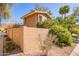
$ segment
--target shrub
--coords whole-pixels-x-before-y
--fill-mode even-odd
[[[16,28],[20,27],[20,25],[19,24],[15,24],[11,27]]]
[[[44,22],[38,22],[37,25],[38,28],[44,28]]]
[[[54,20],[47,19],[49,20],[44,21],[44,26],[43,24],[44,28],[49,28],[56,23],[54,23]]]
[[[71,45],[72,41],[73,42],[71,34],[68,30],[63,27],[59,25],[54,25],[56,26],[52,26],[50,30],[53,34],[56,34],[58,38],[57,43],[58,45],[62,47],[67,45]]]
[[[4,35],[4,37],[8,37],[8,35]]]
[[[6,41],[5,45],[4,46],[4,51],[7,53],[19,48],[19,46],[14,43],[8,36],[5,41]]]
[[[37,23],[37,27],[40,28],[49,28],[53,25],[58,24],[60,23],[56,20],[48,19],[49,20],[45,20],[43,23],[42,21]]]
[[[13,42],[8,42],[10,43],[7,43],[5,47],[6,51],[6,52],[10,52],[14,50],[15,48],[15,44],[11,43]]]
[[[71,44],[73,41],[71,33],[69,29],[71,28],[71,24],[73,24],[73,22],[65,20],[63,20],[60,18],[56,18],[55,20],[51,20],[49,19],[43,22],[38,22],[37,26],[38,25],[37,27],[43,28],[47,28],[51,30],[50,31],[54,34],[57,35],[58,39],[56,40],[57,42],[56,43],[60,46],[62,47],[67,45],[71,45]],[[71,22],[71,23],[70,24],[70,22]]]
[[[79,35],[79,28],[75,27],[70,30],[71,32],[76,34]]]
[[[7,36],[6,41],[10,41],[12,40],[8,37]]]

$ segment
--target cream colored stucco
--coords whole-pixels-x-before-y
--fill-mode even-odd
[[[47,38],[51,39],[52,38],[48,37],[49,31],[49,29],[35,28],[34,28],[23,26],[24,27],[17,28],[7,29],[7,34],[16,44],[20,46],[22,51],[23,51],[24,54],[29,55],[36,55],[41,54],[41,47],[40,40],[42,40],[42,41],[47,39]]]

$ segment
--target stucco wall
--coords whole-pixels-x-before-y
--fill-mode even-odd
[[[8,29],[7,32],[8,36],[13,39],[13,41],[17,43],[21,48],[22,49],[24,54],[29,55],[37,55],[41,53],[41,46],[40,48],[41,44],[40,46],[40,40],[44,40],[48,38],[49,39],[50,39],[52,38],[48,37],[48,34],[49,30],[47,29],[37,28],[33,28],[24,26],[20,28],[18,28]]]
[[[30,27],[36,27],[37,21],[38,20],[37,17],[38,17],[37,14],[35,14],[31,16],[24,19],[24,25]]]
[[[43,17],[42,18],[41,21],[44,21],[48,19],[48,17],[44,14],[38,14],[38,23],[40,20],[39,16]]]
[[[49,30],[48,29],[34,28],[30,28],[24,27],[24,46],[25,46],[23,51],[24,51],[25,54],[34,55],[40,54],[41,53],[40,42],[39,40],[43,40],[47,39],[48,34]]]
[[[21,28],[15,28],[9,29],[7,30],[7,34],[15,43],[21,47],[22,50],[23,48],[23,27],[19,27]]]

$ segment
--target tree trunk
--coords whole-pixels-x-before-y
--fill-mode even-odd
[[[64,14],[62,14],[62,18],[64,19]]]
[[[66,14],[64,14],[64,19],[66,16]]]

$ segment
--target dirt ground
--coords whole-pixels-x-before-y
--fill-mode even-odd
[[[76,46],[78,44],[72,45],[74,46],[69,46],[61,48],[56,45],[53,44],[52,48],[49,50],[47,56],[70,56],[70,55]],[[10,56],[28,56],[26,55],[25,55],[21,52],[18,53],[9,55]]]
[[[74,49],[76,45],[75,43],[73,46],[69,46],[61,48],[56,45],[53,44],[52,48],[49,50],[48,55],[49,56],[69,56]]]
[[[4,55],[3,54],[3,39],[4,38],[0,37],[0,56]]]

